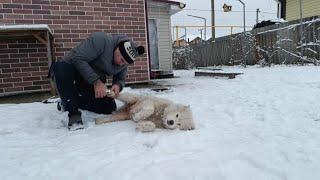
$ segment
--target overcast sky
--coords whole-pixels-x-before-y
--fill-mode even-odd
[[[172,16],[172,25],[204,25],[204,21],[193,17],[187,16],[189,14],[203,17],[207,19],[207,25],[211,25],[211,0],[175,0],[187,4],[184,10]],[[215,25],[243,25],[243,21],[242,4],[237,0],[215,0]],[[259,20],[276,19],[277,5],[275,0],[242,0],[246,5],[246,26],[253,26],[256,22],[256,9],[259,8],[261,12],[259,15]],[[187,34],[190,38],[191,41],[193,37],[200,36],[199,28],[187,28]],[[230,28],[216,28],[216,37],[218,37],[230,34]],[[225,3],[228,5],[232,6],[232,12],[224,12],[222,7]],[[207,30],[207,39],[211,37],[211,31],[209,27]],[[243,31],[243,28],[236,28],[233,32],[239,32]],[[184,35],[184,30],[180,29],[179,36]]]

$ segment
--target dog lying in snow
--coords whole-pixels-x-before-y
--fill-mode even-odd
[[[136,129],[142,132],[150,132],[155,130],[155,128],[175,129],[186,130],[191,130],[195,128],[192,113],[190,107],[179,104],[174,103],[166,99],[150,96],[145,96],[136,94],[128,93],[120,93],[116,99],[120,101],[124,102],[124,106],[111,115],[111,117],[97,118],[95,121],[96,124],[100,124],[126,120],[132,120],[137,123]]]

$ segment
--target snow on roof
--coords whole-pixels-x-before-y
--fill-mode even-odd
[[[52,32],[48,25],[44,24],[22,24],[24,25],[18,24],[20,25],[0,25],[0,32],[2,32],[14,30],[46,30],[50,32],[52,35]]]
[[[180,5],[180,2],[169,0],[153,0],[153,1],[166,3],[178,5]]]

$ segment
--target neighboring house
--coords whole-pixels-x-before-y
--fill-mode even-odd
[[[199,44],[199,43],[203,42],[203,39],[199,38],[201,37],[197,37],[195,38],[191,41],[188,43],[191,45]]]
[[[300,18],[300,1],[298,0],[274,0],[278,2],[278,17],[287,20],[287,21],[296,20]],[[320,4],[319,0],[301,0],[302,2],[302,12],[303,18],[320,15]]]
[[[180,40],[175,40],[173,43],[173,47],[183,47],[188,45],[187,41],[184,39],[178,39]]]
[[[172,69],[170,34],[170,15],[180,10],[184,5],[178,2],[162,0],[135,0],[125,1],[111,0],[107,1],[101,0],[84,0],[80,1],[68,0],[5,0],[0,3],[0,25],[5,29],[4,25],[19,25],[26,24],[23,34],[20,29],[18,35],[16,30],[12,29],[0,32],[0,96],[4,96],[14,94],[49,91],[51,88],[49,79],[46,77],[50,61],[48,47],[51,44],[53,55],[53,61],[60,59],[73,47],[86,38],[91,32],[103,31],[112,34],[126,34],[139,44],[144,45],[146,49],[150,49],[150,56],[156,63],[158,60],[158,69]],[[132,65],[128,70],[127,83],[141,83],[150,81],[150,64],[149,54],[146,54]],[[51,43],[46,40],[45,32],[35,32],[27,30],[31,24],[36,26],[31,28],[41,27],[52,35]],[[148,32],[153,35],[156,32],[155,40],[150,37],[150,48],[148,42]],[[157,54],[153,53],[158,50]]]
[[[172,47],[171,40],[172,42],[171,33],[171,15],[172,15],[182,10],[185,6],[185,4],[179,2],[167,0],[148,0],[148,17],[149,39],[150,56],[151,66],[151,71],[156,72],[157,75],[164,74],[173,74],[172,55]]]

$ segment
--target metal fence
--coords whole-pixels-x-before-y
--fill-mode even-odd
[[[216,38],[214,42],[204,42],[199,44],[176,48],[173,49],[173,64],[176,69],[204,66],[227,65],[231,65],[242,64],[251,65],[260,63],[264,65],[277,64],[289,64],[300,63],[298,64],[309,63],[320,64],[320,16],[316,16],[303,19],[302,30],[303,28],[302,35],[300,31],[300,24],[299,20],[278,24],[256,29],[246,32],[246,34],[241,33],[223,37]]]

